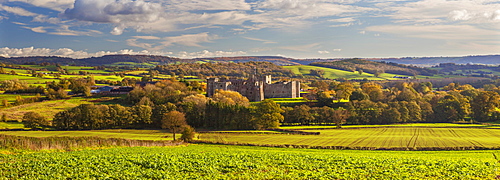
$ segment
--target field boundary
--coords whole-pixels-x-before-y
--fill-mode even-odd
[[[218,142],[199,140],[194,140],[190,143],[199,144],[205,144],[226,145],[249,146],[269,147],[284,148],[292,148],[315,149],[321,149],[344,150],[374,150],[397,151],[452,151],[475,150],[500,150],[500,146],[498,147],[482,147],[478,146],[456,147],[410,147],[412,148],[406,147],[382,148],[378,147],[360,147],[338,146],[315,146],[307,145],[285,144],[260,144],[246,143],[230,142],[226,142],[216,141]]]

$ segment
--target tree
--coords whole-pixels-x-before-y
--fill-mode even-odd
[[[134,111],[134,118],[138,124],[143,125],[152,124],[153,122],[151,118],[152,114],[152,109],[150,106],[144,105],[137,105],[133,107]]]
[[[349,97],[349,100],[351,101],[358,100],[356,101],[368,100],[369,98],[369,96],[367,94],[360,90],[355,90],[357,91],[353,91]]]
[[[498,93],[490,91],[481,91],[477,96],[472,99],[471,104],[470,102],[471,106],[472,113],[471,115],[474,120],[478,121],[483,122],[487,121],[491,119],[490,117],[495,110],[500,106],[500,96]]]
[[[215,102],[219,102],[224,103],[231,105],[239,105],[244,106],[246,107],[250,105],[249,101],[246,97],[242,96],[239,92],[231,91],[220,90],[216,90],[216,92],[213,96],[212,98]]]
[[[316,96],[317,96],[318,104],[320,106],[329,106],[333,105],[332,93],[334,96],[335,92],[333,91],[320,91],[322,92],[318,92]]]
[[[467,114],[467,110],[465,105],[461,103],[460,99],[452,95],[447,95],[441,98],[440,98],[436,106],[433,108],[434,112],[434,119],[432,119],[436,122],[445,122],[462,121]]]
[[[382,100],[382,94],[383,96],[382,90],[382,86],[376,83],[372,82],[362,83],[361,87],[363,91],[364,92],[369,95],[370,100],[375,102],[380,100],[381,98]]]
[[[182,130],[181,140],[185,142],[189,142],[193,140],[195,135],[195,129],[188,125],[184,125],[186,126],[183,126],[183,132]]]
[[[23,123],[26,128],[30,128],[33,129],[46,127],[50,125],[49,121],[47,121],[47,119],[38,113],[36,112],[28,112],[26,113],[25,113],[22,119],[23,121]]]
[[[295,106],[291,112],[290,111],[289,116],[290,120],[286,120],[289,121],[294,122],[298,122],[303,125],[306,124],[310,124],[314,119],[314,118],[310,112],[310,107],[304,104],[303,105],[297,106]]]
[[[260,129],[277,128],[279,127],[279,123],[283,121],[284,117],[280,113],[285,112],[281,109],[280,105],[269,99],[266,99],[266,100],[259,102],[256,106],[254,110],[255,117],[255,121],[256,129]]]
[[[10,105],[7,99],[3,99],[2,101],[2,105],[5,107],[8,107]]]
[[[349,111],[346,110],[342,108],[340,108],[338,109],[333,111],[332,116],[333,122],[335,123],[337,128],[341,128],[341,125],[346,122],[346,120],[350,115]]]
[[[164,114],[164,115],[161,122],[161,127],[164,129],[169,129],[173,134],[173,138],[175,142],[176,139],[176,132],[183,126],[187,124],[186,121],[185,114],[181,112],[175,110]]]
[[[4,112],[1,117],[0,122],[7,122],[8,118],[7,120],[7,116]]]

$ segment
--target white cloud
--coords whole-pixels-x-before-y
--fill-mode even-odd
[[[71,30],[69,25],[61,25],[58,27],[49,27],[45,29],[52,29],[54,30],[47,33],[49,34],[67,36],[82,36],[82,35],[86,36],[90,36],[98,34],[102,34],[102,32],[95,30],[86,30],[82,31],[76,30]]]
[[[27,27],[23,27],[23,28],[31,30],[34,32],[40,33],[44,33],[48,32],[44,29],[46,29],[46,27],[40,26],[38,27],[33,27],[35,28]]]
[[[214,35],[209,35],[206,31],[205,33],[193,34],[187,34],[178,36],[166,37],[162,38],[154,36],[134,36],[133,35],[134,39],[129,39],[126,41],[128,46],[139,47],[151,51],[157,51],[173,45],[178,45],[194,47],[204,47],[199,44],[201,43],[212,42],[210,41],[219,38]],[[139,42],[139,40],[158,41],[151,43]]]
[[[333,49],[333,51],[338,52],[342,51],[342,49]]]
[[[202,50],[204,51],[196,52],[191,52],[191,53],[183,51],[176,54],[176,57],[181,58],[194,58],[211,57],[215,57],[234,56],[243,55],[247,54],[246,52],[242,51],[214,51]]]
[[[171,0],[169,5],[174,7],[171,7],[180,10],[188,11],[193,10],[248,10],[252,9],[250,4],[245,2],[245,0]]]
[[[155,40],[162,39],[160,37],[152,36],[131,36],[137,39],[153,40]]]
[[[166,41],[160,42],[165,46],[170,46],[174,44],[195,47],[202,47],[199,43],[209,42],[218,38],[217,36],[213,35],[209,35],[207,31],[203,33],[195,34],[189,34],[171,37],[168,37],[162,38]]]
[[[76,0],[73,8],[66,9],[60,16],[64,18],[98,23],[110,23],[115,24],[115,28],[111,32],[111,34],[118,35],[122,34],[124,29],[127,27],[132,27],[139,31],[151,29],[156,29],[157,30],[167,27],[159,24],[165,24],[164,8],[158,3],[145,2],[141,0],[131,1],[133,0]]]
[[[445,0],[423,0],[415,2],[401,3],[399,5],[393,4],[385,9],[395,12],[387,16],[397,20],[396,22],[400,22],[412,24],[418,23],[419,24],[437,24],[444,23],[448,21],[465,21],[469,23],[485,23],[495,21],[495,12],[500,11],[500,3],[493,3],[499,1],[485,0],[455,0],[451,1]]]
[[[331,52],[324,50],[326,51],[316,51],[320,54],[329,54]]]
[[[18,7],[2,6],[4,5],[0,4],[0,9],[1,11],[5,11],[11,13],[21,16],[37,16],[38,14],[28,11],[22,8]]]
[[[314,43],[310,44],[294,46],[289,46],[279,47],[277,48],[282,49],[294,51],[307,52],[313,50],[311,49],[315,49],[321,44],[317,43]]]
[[[34,6],[47,8],[52,9],[58,11],[62,11],[65,9],[70,8],[72,7],[75,0],[8,0],[11,2],[22,2],[30,4]]]
[[[394,34],[409,37],[429,39],[456,40],[487,40],[493,37],[500,37],[500,31],[483,29],[470,25],[416,25],[412,26],[394,25],[383,25],[381,26],[373,26],[365,28],[368,31],[372,31],[384,33]]]
[[[347,18],[331,19],[327,21],[332,22],[339,22],[344,23],[356,21],[357,20],[351,17],[347,17]]]
[[[278,43],[270,40],[261,39],[257,38],[246,37],[242,37],[249,40],[264,42],[262,43],[267,44],[269,44]]]
[[[148,50],[153,48],[154,44],[150,43],[141,43],[136,40],[138,39],[128,39],[127,41],[126,39],[127,45],[135,47],[139,47],[145,49],[147,49]]]
[[[59,18],[53,17],[49,17],[45,15],[38,15],[33,18],[33,19],[34,22],[38,22],[54,24],[61,24],[62,22]]]
[[[139,55],[139,54],[144,55],[169,55],[173,52],[162,52],[158,51],[152,52],[144,50],[145,51],[135,51],[127,49],[122,50],[118,51],[102,51],[91,53],[84,51],[76,51],[69,48],[52,49],[48,48],[36,48],[32,47],[24,48],[11,48],[5,47],[0,49],[0,56],[7,57],[14,57],[37,56],[55,56],[75,58],[79,58],[98,57],[106,55],[122,54]]]
[[[470,13],[466,10],[465,9],[463,10],[455,10],[449,13],[449,18],[455,21],[462,20],[468,20],[472,18]]]

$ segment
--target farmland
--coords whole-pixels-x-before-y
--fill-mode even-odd
[[[500,129],[494,128],[477,127],[464,125],[456,127],[410,127],[386,127],[358,128],[301,130],[305,132],[319,132],[321,135],[302,135],[280,134],[259,134],[239,133],[223,134],[211,133],[199,135],[200,140],[214,142],[236,144],[273,145],[281,146],[296,145],[307,147],[320,147],[327,148],[331,147],[353,149],[384,149],[407,150],[432,149],[472,149],[477,148],[482,149],[499,148],[500,140]]]
[[[216,145],[189,145],[170,147],[143,147],[121,148],[45,153],[28,153],[16,155],[0,155],[0,179],[7,179],[173,179],[494,179],[497,174],[497,162],[493,155],[500,153],[496,151],[415,151],[406,152],[335,150],[294,149]]]

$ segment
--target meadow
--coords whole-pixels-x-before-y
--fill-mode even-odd
[[[26,152],[18,154],[0,154],[0,179],[494,179],[498,174],[498,161],[494,158],[500,151],[375,151],[331,150],[276,148],[218,145],[199,145],[193,144],[187,146],[153,147],[134,147],[88,150],[64,152]]]
[[[357,71],[354,72],[336,69],[315,66],[305,65],[297,65],[293,66],[284,66],[282,67],[288,69],[297,74],[308,75],[310,74],[310,70],[315,69],[324,70],[324,78],[333,79],[341,78],[361,80],[361,79],[376,80],[400,80],[402,79],[393,77],[396,76],[409,77],[406,75],[401,75],[388,73],[384,73],[377,77],[373,74],[365,72],[361,74]],[[418,75],[417,77],[418,79],[433,78],[443,78],[456,77],[458,76],[446,75],[439,74],[432,76],[426,76]]]
[[[48,101],[37,102],[31,103],[15,106],[5,107],[0,109],[0,114],[6,114],[8,121],[21,121],[23,114],[30,111],[34,111],[51,120],[55,114],[61,111],[70,109],[77,106],[81,104],[88,104],[93,102],[89,102],[99,98],[91,98],[73,97],[69,99],[52,100]],[[0,97],[4,97],[10,101],[13,101],[12,98],[13,97],[15,101],[15,95],[5,94],[0,94]],[[28,96],[21,96],[24,97],[30,97]]]

